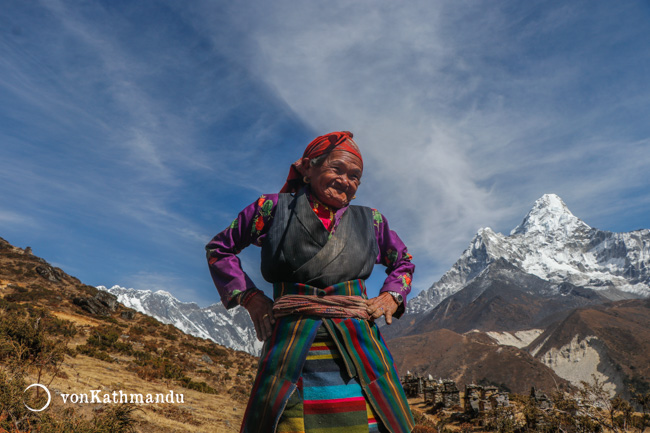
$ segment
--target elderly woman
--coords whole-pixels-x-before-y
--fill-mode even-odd
[[[374,321],[383,315],[388,324],[403,313],[414,268],[406,247],[389,226],[384,216],[374,209],[350,205],[360,184],[363,170],[363,160],[351,133],[344,131],[320,136],[308,145],[301,159],[292,164],[287,181],[279,194],[266,194],[244,209],[227,229],[215,236],[206,247],[211,275],[227,309],[241,304],[250,314],[258,337],[264,344],[255,381],[241,428],[241,432],[347,432],[411,432],[414,422],[389,352]],[[272,284],[275,302],[265,296],[242,270],[236,254],[251,244],[262,247],[261,269],[263,277]],[[386,265],[388,275],[378,297],[367,299],[365,283],[376,263]]]

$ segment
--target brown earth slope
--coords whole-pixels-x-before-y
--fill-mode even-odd
[[[558,362],[563,357],[579,364],[580,359],[571,359],[570,349],[574,352],[574,357],[578,356],[589,345],[599,352],[600,360],[595,373],[601,373],[609,377],[609,381],[617,385],[616,392],[627,396],[631,388],[644,392],[650,391],[650,300],[624,300],[576,310],[565,319],[550,327],[528,346],[538,359],[554,357],[553,361]]]
[[[32,254],[31,249],[16,248],[0,237],[0,373],[7,387],[17,371],[25,371],[24,384],[43,382],[52,393],[52,404],[41,414],[29,414],[32,425],[48,416],[72,417],[71,413],[89,419],[115,405],[111,402],[93,403],[63,403],[63,394],[90,394],[96,389],[101,397],[121,391],[125,394],[169,394],[169,390],[182,395],[184,403],[165,403],[137,404],[133,416],[137,421],[136,430],[142,432],[238,431],[257,362],[256,358],[183,333],[177,329],[127,308],[116,302],[115,297],[85,284]],[[60,358],[46,354],[46,348],[55,348],[65,355]],[[9,422],[14,414],[0,412],[0,422]]]
[[[459,334],[449,330],[442,329],[427,333],[390,340],[388,344],[395,358],[395,364],[402,376],[408,370],[417,375],[426,377],[430,374],[435,378],[452,379],[461,387],[470,383],[495,385],[505,390],[522,394],[528,393],[533,386],[548,392],[567,386],[567,382],[559,377],[550,369],[521,349],[509,346],[500,346],[484,334],[480,333]]]

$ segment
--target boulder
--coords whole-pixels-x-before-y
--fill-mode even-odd
[[[116,310],[117,304],[117,297],[107,292],[99,291],[94,297],[87,297],[83,298],[79,297],[73,299],[73,303],[89,313],[95,315],[106,316],[110,316],[111,312]]]

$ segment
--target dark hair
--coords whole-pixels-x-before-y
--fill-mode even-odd
[[[310,166],[319,167],[322,165],[329,155],[329,153],[326,153],[310,160],[309,162]]]

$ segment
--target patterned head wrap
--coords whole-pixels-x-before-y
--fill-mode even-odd
[[[363,168],[363,160],[358,147],[353,140],[353,134],[348,131],[342,131],[338,132],[333,132],[316,138],[308,145],[303,154],[302,158],[293,163],[290,168],[289,174],[284,185],[279,193],[290,193],[297,192],[304,184],[301,172],[303,158],[313,159],[323,155],[328,154],[334,150],[348,151],[358,157],[361,161],[361,168]]]

